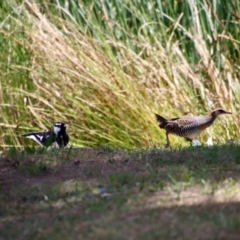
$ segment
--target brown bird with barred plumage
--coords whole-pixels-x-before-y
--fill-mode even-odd
[[[155,114],[156,118],[159,123],[159,127],[166,130],[166,134],[167,142],[166,148],[170,146],[169,136],[167,135],[172,134],[182,137],[184,137],[187,141],[191,141],[196,139],[206,128],[210,127],[218,116],[222,114],[233,114],[221,108],[219,108],[214,110],[208,115],[206,116],[184,116],[180,118],[165,119],[165,118],[157,114]]]

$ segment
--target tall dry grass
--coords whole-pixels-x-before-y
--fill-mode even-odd
[[[23,141],[18,135],[26,131],[42,130],[52,126],[54,121],[63,120],[71,123],[69,131],[73,145],[127,147],[148,147],[165,143],[164,132],[159,129],[154,118],[155,112],[167,117],[179,116],[188,110],[195,114],[204,114],[216,107],[223,107],[233,112],[233,116],[224,118],[217,122],[209,133],[203,136],[204,141],[210,133],[213,137],[216,143],[224,143],[228,139],[238,139],[238,129],[239,121],[237,112],[239,108],[239,67],[237,57],[239,53],[239,41],[234,37],[240,22],[230,13],[227,19],[219,19],[215,12],[214,6],[205,1],[189,0],[186,8],[175,8],[172,2],[167,9],[163,0],[156,10],[154,1],[149,3],[125,1],[122,5],[119,1],[107,2],[100,1],[92,4],[83,3],[77,6],[74,1],[64,2],[54,2],[54,5],[44,0],[41,4],[28,0],[19,5],[14,6],[15,11],[4,18],[1,29],[2,39],[6,44],[1,55],[2,64],[0,70],[2,75],[1,88],[1,136],[0,141],[3,146],[11,145],[22,146]],[[179,145],[179,138],[172,138],[174,143]],[[231,28],[227,28],[227,24],[232,24]]]

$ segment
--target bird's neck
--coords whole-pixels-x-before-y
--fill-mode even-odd
[[[211,121],[210,119],[211,124],[215,121],[218,116],[218,114],[213,114],[215,113],[211,114],[210,113]]]

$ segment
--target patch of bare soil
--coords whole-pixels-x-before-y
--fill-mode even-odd
[[[20,161],[17,156],[13,158],[7,157],[7,156],[0,160],[0,185],[2,190],[6,189],[8,190],[19,185],[30,186],[40,185],[44,183],[55,183],[71,179],[79,179],[84,180],[104,177],[112,173],[125,172],[135,172],[144,171],[145,167],[138,161],[124,161],[124,151],[108,152],[90,148],[84,148],[80,149],[74,149],[72,155],[66,160],[60,154],[56,159],[48,160],[48,164],[44,165],[44,169],[38,169],[42,166],[38,164],[45,162],[44,158],[48,157],[48,152],[46,155],[29,155]]]

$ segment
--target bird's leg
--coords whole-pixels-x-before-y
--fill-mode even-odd
[[[189,138],[185,137],[185,140],[188,141],[190,146],[192,146],[192,142],[193,140]]]
[[[168,148],[170,147],[170,143],[168,134],[170,133],[166,132],[166,135],[167,143],[165,147]]]

